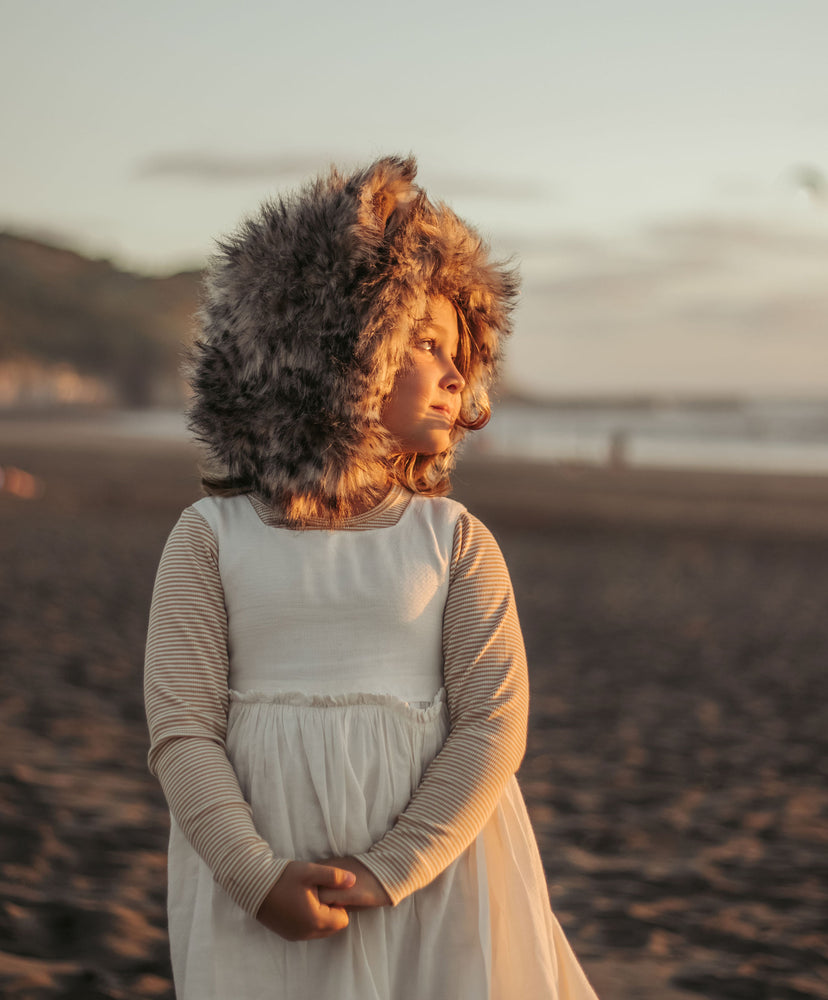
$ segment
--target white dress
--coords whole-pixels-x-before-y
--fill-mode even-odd
[[[443,672],[443,632],[456,522],[465,510],[452,501],[412,498],[396,524],[364,530],[300,531],[264,524],[246,496],[229,499],[206,498],[194,506],[217,540],[219,569],[227,614],[230,692],[225,747],[257,830],[279,858],[314,860],[349,854],[363,856],[395,825],[450,732]],[[595,998],[551,910],[536,842],[515,777],[509,777],[488,820],[467,846],[436,878],[391,906],[352,913],[347,930],[319,941],[288,942],[268,931],[234,902],[173,819],[169,855],[169,930],[178,1000],[270,998],[361,1000],[506,1000],[510,998]]]

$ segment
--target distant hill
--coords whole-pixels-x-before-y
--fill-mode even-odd
[[[192,318],[197,306],[200,272],[184,272],[167,277],[146,277],[119,270],[106,260],[91,260],[76,252],[7,233],[0,233],[0,375],[6,374],[1,402],[7,406],[26,401],[60,402],[63,397],[48,390],[50,383],[70,375],[100,389],[99,396],[117,405],[138,406],[179,403],[184,391],[177,372],[182,347],[192,335]],[[14,393],[25,378],[42,389],[39,393]]]

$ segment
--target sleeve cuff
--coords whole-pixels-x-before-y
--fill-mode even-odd
[[[355,855],[356,860],[365,865],[383,886],[394,906],[430,881],[429,877],[423,877],[423,858],[418,864],[406,865],[397,858],[385,855],[378,850],[372,849],[365,853]],[[439,872],[434,872],[433,878]]]
[[[266,866],[261,867],[261,857],[253,857],[248,864],[226,880],[222,880],[227,891],[233,900],[249,915],[255,918],[269,892],[280,878],[289,863],[287,859],[272,858]]]

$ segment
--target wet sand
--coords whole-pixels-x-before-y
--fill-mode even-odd
[[[555,468],[468,460],[457,473],[455,493],[494,530],[510,563],[529,654],[533,689],[531,735],[521,778],[539,839],[554,908],[602,998],[828,998],[828,948],[823,931],[828,901],[828,716],[824,682],[828,631],[828,480],[813,478]],[[146,737],[141,696],[141,659],[151,587],[161,546],[180,509],[199,495],[191,450],[180,445],[81,437],[59,423],[34,429],[0,424],[0,463],[18,466],[42,478],[46,490],[32,501],[0,493],[0,723],[3,820],[0,829],[0,992],[8,997],[171,998],[164,913],[167,807],[145,767]]]

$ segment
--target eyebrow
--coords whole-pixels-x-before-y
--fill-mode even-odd
[[[456,334],[459,343],[461,336],[459,317],[453,326],[451,327],[441,323],[431,320],[428,325],[428,329],[441,333],[447,337],[451,337]]]

